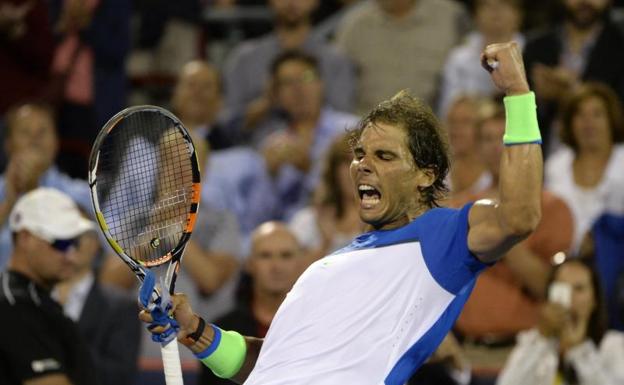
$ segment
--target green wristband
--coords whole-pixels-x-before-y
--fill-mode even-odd
[[[223,331],[219,328],[211,324],[215,332],[215,338],[210,346],[203,352],[196,354],[196,355],[204,365],[211,369],[216,376],[227,379],[232,377],[238,373],[244,363],[247,351],[246,342],[242,335],[234,331]]]
[[[506,116],[506,126],[503,141],[505,145],[524,144],[541,144],[542,140],[537,119],[535,96],[534,92],[530,92],[525,94],[510,96],[505,96],[504,101]]]

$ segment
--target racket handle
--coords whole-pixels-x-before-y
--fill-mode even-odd
[[[165,378],[166,385],[183,385],[183,378],[182,374],[180,358],[178,348],[178,342],[174,339],[164,346],[161,346],[161,351],[163,363]]]

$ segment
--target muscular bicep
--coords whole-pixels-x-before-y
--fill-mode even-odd
[[[61,373],[52,374],[31,379],[23,381],[23,385],[73,385],[66,375]]]
[[[493,262],[499,259],[512,247],[524,238],[514,235],[505,227],[500,219],[498,202],[494,200],[484,199],[477,202],[471,207],[468,218],[469,225],[468,238],[468,249],[481,261],[486,263]]]

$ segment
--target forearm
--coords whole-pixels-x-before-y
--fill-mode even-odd
[[[222,378],[229,378],[230,380],[240,384],[244,383],[254,367],[264,340],[254,337],[242,336],[235,332],[226,332],[221,330],[216,326],[206,325],[196,342],[189,344],[188,333],[184,331],[178,335],[180,341],[188,347],[205,366],[212,370],[215,375]],[[194,317],[195,319],[192,325],[195,329],[200,326],[200,321],[198,317]]]
[[[514,236],[519,240],[525,238],[538,225],[541,215],[541,198],[543,171],[543,163],[541,147],[539,143],[531,143],[539,140],[539,130],[536,137],[528,126],[535,125],[534,129],[537,129],[537,123],[535,105],[515,98],[523,98],[527,95],[518,95],[506,100],[506,107],[507,121],[505,137],[505,147],[501,158],[499,184],[499,201],[498,218],[502,227],[509,235]]]

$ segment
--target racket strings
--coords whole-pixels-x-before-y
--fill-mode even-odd
[[[192,148],[185,137],[169,117],[154,111],[139,111],[124,118],[112,129],[101,146],[98,164],[98,199],[105,202],[102,206],[102,212],[112,237],[129,256],[137,261],[149,263],[161,259],[177,245],[184,232],[185,225],[191,204],[193,171],[190,155]]]

